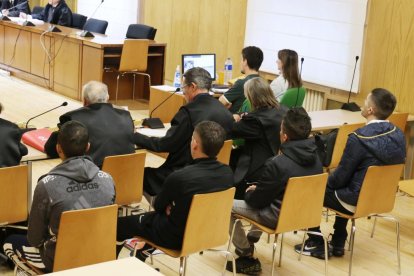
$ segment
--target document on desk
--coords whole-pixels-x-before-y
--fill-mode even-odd
[[[166,133],[171,126],[170,124],[164,124],[165,128],[160,129],[142,128],[136,128],[136,132],[151,137],[163,137],[167,134]]]
[[[34,24],[37,25],[43,25],[44,23],[44,21],[36,19],[26,19],[18,17],[9,17],[11,21],[19,24],[23,24],[24,22],[29,21]]]

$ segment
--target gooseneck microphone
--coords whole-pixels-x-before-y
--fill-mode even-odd
[[[92,38],[95,37],[92,33],[88,31],[83,29],[81,33],[78,35],[81,37],[88,37]],[[99,9],[104,2],[104,0],[101,0],[101,4],[100,2],[99,4],[91,15],[91,16],[87,17],[90,18],[88,19],[93,18],[93,17]]]
[[[68,104],[68,102],[64,101],[66,102],[64,102],[58,106],[46,111],[31,118],[27,121],[26,126],[26,130],[28,127],[28,125],[31,120],[36,118],[47,113],[52,111],[63,106],[67,106]]]
[[[172,97],[178,92],[180,91],[180,88],[177,88],[175,91],[164,100],[155,107],[151,112],[149,116],[149,118],[144,119],[142,123],[143,126],[146,126],[152,129],[164,128],[164,125],[160,119],[161,118],[152,118],[152,114],[161,106],[168,100]]]
[[[359,106],[354,102],[351,102],[350,104],[350,98],[351,96],[354,79],[357,65],[359,59],[359,55],[355,57],[355,62],[353,74],[350,89],[349,91],[347,103],[344,103],[341,108],[341,109],[350,111],[354,112],[359,111],[361,110]]]
[[[301,66],[299,76],[299,80],[301,80],[301,76],[303,67],[304,57],[302,57],[301,60]],[[296,107],[298,102],[300,91],[300,87],[298,86],[297,92],[297,96],[295,104],[294,108],[295,107]]]

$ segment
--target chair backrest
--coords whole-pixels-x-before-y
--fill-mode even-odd
[[[401,129],[404,133],[408,117],[408,113],[392,113],[388,119],[388,120],[397,127]]]
[[[0,188],[1,192],[0,201],[0,225],[19,222],[27,220],[28,214],[28,193],[29,169],[29,165],[21,165],[17,166],[0,168]]]
[[[226,243],[229,237],[229,230],[231,211],[233,204],[233,200],[235,192],[235,187],[223,191],[204,194],[200,194],[194,195],[192,201],[185,229],[181,256],[187,256],[193,253],[220,246]]]
[[[231,152],[232,150],[233,140],[226,140],[223,145],[220,151],[217,156],[217,160],[222,163],[228,165],[229,165]]]
[[[280,104],[281,104],[289,108],[296,107],[301,107],[304,101],[306,91],[307,90],[303,87],[299,88],[293,88],[287,89],[285,93],[281,99]]]
[[[105,34],[108,25],[108,21],[91,18],[87,20],[83,27],[83,29],[87,31],[92,32],[103,34]]]
[[[62,213],[57,240],[53,271],[58,271],[99,263],[114,260],[116,259],[116,238],[117,216],[118,205],[113,205],[88,209],[67,211]]]
[[[153,28],[153,27],[142,24],[130,24],[127,31],[126,36],[126,38],[135,39],[145,39],[154,40],[156,33],[157,29]]]
[[[114,180],[116,191],[116,198],[115,202],[119,205],[127,205],[141,202],[143,191],[143,179],[145,163],[146,154],[145,150],[131,154],[109,156],[104,159],[102,170],[110,174]]]
[[[72,13],[72,27],[75,28],[79,29],[83,29],[84,26],[86,22],[87,18],[87,17],[81,14],[76,13]]]
[[[370,166],[364,178],[358,200],[354,217],[364,217],[373,214],[378,214],[391,212],[394,206],[397,188],[403,168],[404,164],[396,164],[398,165],[374,166]]]
[[[120,72],[131,71],[145,72],[147,69],[148,52],[149,44],[149,40],[145,39],[126,39],[123,46],[122,51],[119,69]]]
[[[39,14],[43,12],[44,8],[45,7],[39,6],[34,6],[32,10],[32,14]]]
[[[339,128],[335,143],[333,150],[331,162],[329,166],[327,167],[330,169],[338,167],[340,161],[342,157],[348,138],[349,134],[353,132],[357,129],[364,126],[364,124],[362,123],[359,123],[355,124],[345,124],[343,125]]]
[[[288,181],[283,199],[278,221],[275,232],[280,233],[288,232],[300,229],[304,229],[319,226],[321,221],[321,211],[323,207],[323,203],[328,175],[326,172],[322,174],[290,178]]]

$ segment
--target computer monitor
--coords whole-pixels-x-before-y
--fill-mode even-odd
[[[183,54],[182,57],[182,73],[184,73],[189,69],[193,68],[194,67],[200,67],[208,71],[213,79],[215,80],[216,78],[216,55],[214,54]]]

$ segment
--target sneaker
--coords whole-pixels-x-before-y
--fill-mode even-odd
[[[319,242],[317,242],[311,239],[307,239],[305,242],[304,248],[302,254],[308,256],[315,256],[312,254],[318,254],[322,253],[323,256],[324,254],[324,244]],[[298,244],[294,246],[295,251],[300,254],[301,250],[302,244]]]
[[[236,264],[236,273],[240,273],[248,275],[258,275],[261,271],[261,265],[260,261],[256,258],[250,257],[240,257],[235,260]],[[228,271],[233,272],[232,262],[228,261],[226,265],[226,270]]]
[[[240,257],[248,257],[253,256],[254,250],[254,245],[252,244],[250,244],[250,248],[248,249],[246,249],[242,250],[244,249],[235,248],[235,254]]]

